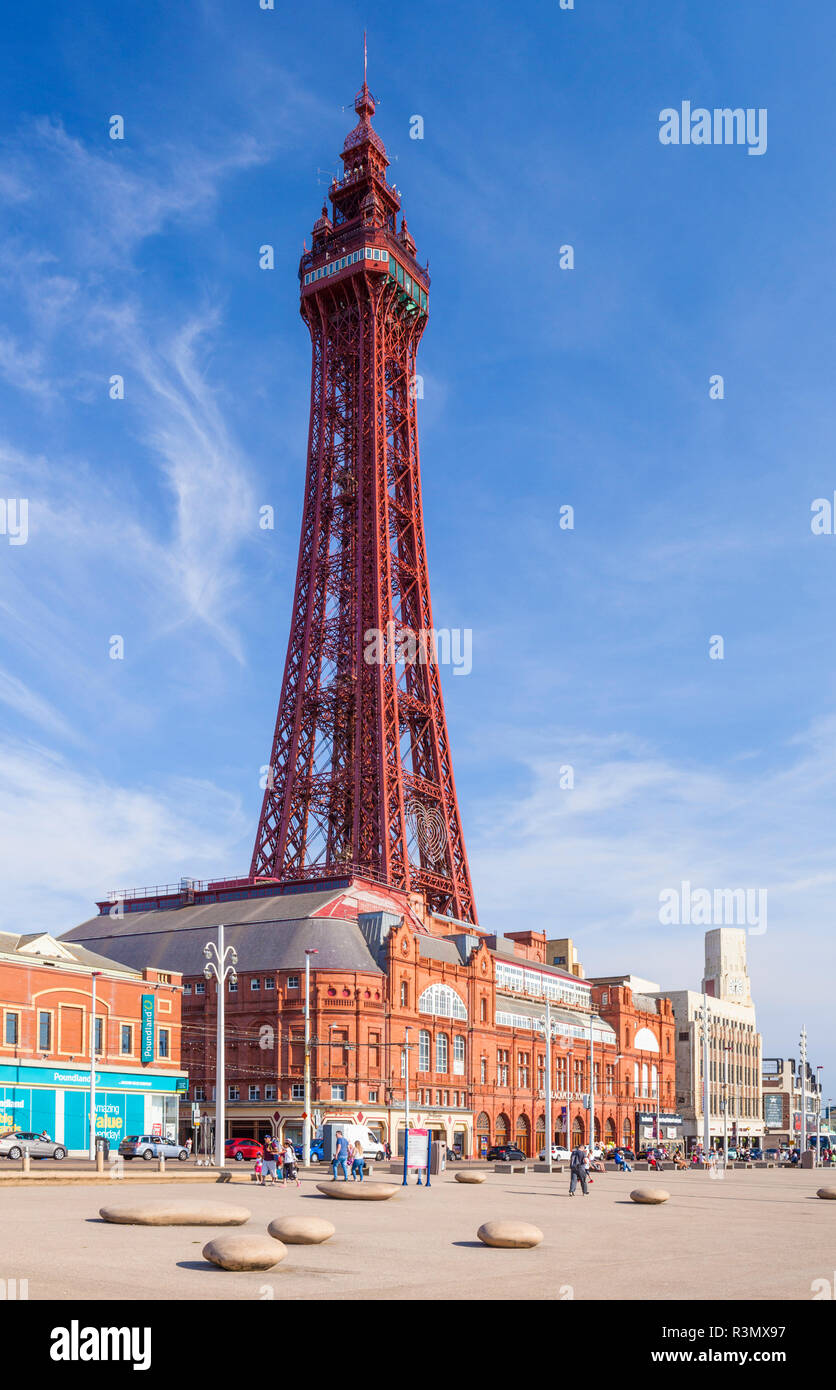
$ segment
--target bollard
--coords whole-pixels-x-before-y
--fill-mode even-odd
[[[165,1172],[165,1156],[161,1153],[158,1159],[158,1171],[162,1173]]]
[[[23,1172],[28,1173],[30,1170],[30,1150],[28,1145],[24,1145],[22,1162],[23,1168]]]
[[[97,1173],[103,1174],[104,1170],[104,1153],[102,1147],[97,1147],[96,1152],[96,1169]]]

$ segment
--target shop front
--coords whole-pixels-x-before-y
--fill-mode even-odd
[[[71,1154],[82,1155],[89,1151],[90,1119],[90,1070],[83,1068],[57,1068],[53,1066],[2,1064],[0,1068],[0,1132],[12,1129],[45,1132]],[[107,1138],[113,1150],[127,1134],[157,1133],[177,1138],[179,1099],[187,1090],[187,1076],[153,1071],[117,1072],[96,1068],[95,1127],[97,1137]]]

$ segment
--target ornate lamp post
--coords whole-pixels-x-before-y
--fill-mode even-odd
[[[203,948],[207,962],[203,972],[207,979],[215,978],[217,985],[216,1091],[215,1120],[215,1152],[214,1161],[216,1166],[223,1167],[225,1159],[225,1109],[224,1020],[225,989],[227,979],[237,981],[236,967],[238,959],[235,947],[224,947],[224,926],[219,924],[217,945],[209,941]]]

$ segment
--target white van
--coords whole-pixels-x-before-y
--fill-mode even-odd
[[[325,1161],[330,1161],[334,1153],[336,1133],[339,1129],[349,1143],[361,1142],[364,1158],[368,1161],[384,1161],[385,1151],[378,1134],[369,1129],[366,1125],[328,1121],[316,1135],[322,1138]]]

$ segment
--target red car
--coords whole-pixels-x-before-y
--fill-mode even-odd
[[[258,1141],[246,1138],[232,1138],[226,1140],[225,1149],[225,1158],[239,1161],[248,1160],[253,1161],[263,1153],[263,1145]]]

